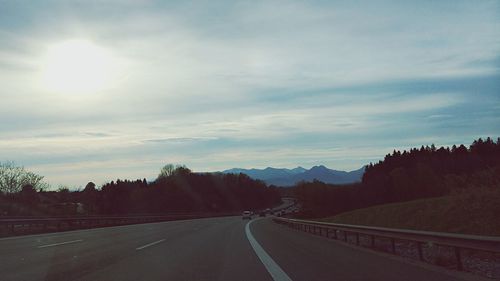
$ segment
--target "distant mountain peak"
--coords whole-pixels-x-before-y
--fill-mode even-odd
[[[364,166],[359,169],[350,172],[344,171],[339,171],[330,169],[323,165],[317,165],[308,170],[300,166],[292,169],[267,167],[263,169],[247,169],[235,168],[223,171],[223,173],[244,173],[253,178],[262,180],[268,184],[271,184],[279,186],[291,186],[301,181],[309,181],[318,180],[326,183],[339,184],[345,184],[357,182],[360,182],[364,171]]]
[[[304,168],[300,166],[297,167],[290,170],[295,173],[301,173],[306,171],[307,169]]]
[[[331,170],[326,167],[327,166],[322,165],[315,165],[317,166],[313,166],[310,170]]]

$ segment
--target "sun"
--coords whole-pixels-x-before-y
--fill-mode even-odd
[[[42,80],[47,90],[60,93],[69,94],[76,94],[95,93],[106,88],[112,82],[113,66],[113,58],[110,52],[104,48],[86,40],[68,40],[49,46],[42,63],[43,68],[42,73]]]

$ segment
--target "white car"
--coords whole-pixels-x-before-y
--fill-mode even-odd
[[[251,221],[252,217],[252,212],[250,211],[244,211],[242,214],[242,219],[250,219]]]

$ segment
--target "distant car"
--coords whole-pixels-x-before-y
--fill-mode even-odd
[[[252,217],[252,212],[250,211],[244,211],[242,214],[242,219],[250,219],[251,221]]]

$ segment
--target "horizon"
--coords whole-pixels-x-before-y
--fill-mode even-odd
[[[60,185],[78,188],[91,181],[99,185],[118,179],[155,178],[164,164],[182,164],[197,172],[221,171],[237,167],[245,168],[278,167],[290,168],[322,165],[336,170],[351,171],[383,159],[386,154],[432,144],[437,146],[468,145],[475,139],[500,136],[500,1],[459,1],[431,3],[405,3],[386,1],[355,3],[313,1],[305,3],[294,1],[263,2],[225,1],[214,3],[193,1],[98,3],[51,1],[47,2],[0,2],[0,107],[0,162],[11,161],[41,175],[55,188]]]
[[[239,167],[235,167],[224,169],[207,171],[199,170],[193,170],[186,166],[189,169],[194,173],[222,173],[231,170],[235,169],[248,170],[264,170],[268,168],[275,169],[285,169],[292,170],[297,168],[301,168],[306,170],[310,170],[316,167],[324,167],[330,170],[338,171],[343,172],[353,172],[361,169],[366,167],[371,164],[375,164],[379,161],[374,161],[361,165],[360,167],[353,169],[339,169],[322,164],[315,164],[308,166],[302,165],[287,167],[280,166],[252,167],[245,168]],[[136,177],[120,178],[119,177],[107,180],[100,183],[96,183],[93,181],[89,181],[84,184],[78,185],[72,185],[74,186],[59,184],[58,186],[49,183],[49,187],[46,191],[55,191],[59,188],[67,188],[70,190],[82,190],[85,184],[92,182],[99,187],[117,180],[129,180],[133,181],[138,180],[145,179],[149,182],[154,182],[159,173],[154,174],[149,177],[144,177],[140,176]],[[406,149],[395,149],[385,154],[383,158],[378,159],[383,162],[385,155],[392,153],[394,151],[398,151],[402,152],[405,151],[409,152],[411,149],[416,148],[418,149],[420,147],[410,147]],[[457,144],[437,146],[433,143],[431,144],[438,148],[442,148],[451,149],[453,145],[459,146],[463,145],[468,148],[470,146],[467,144]],[[178,163],[175,164],[171,163],[166,163],[176,166],[185,166],[185,165]],[[488,138],[494,140],[494,138],[488,137],[482,138],[477,138],[485,140]],[[421,145],[421,147],[430,147],[430,145]],[[162,168],[160,167],[158,171]]]

